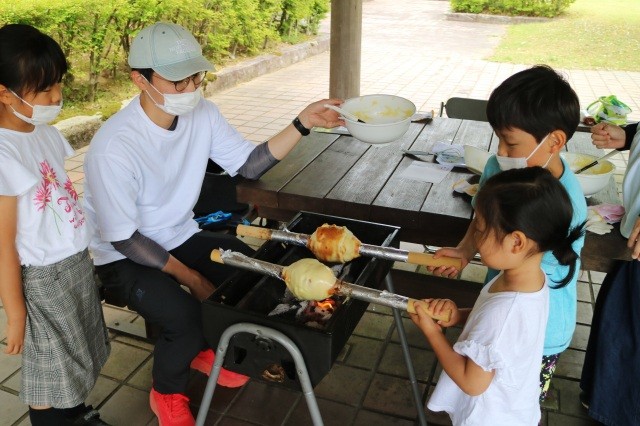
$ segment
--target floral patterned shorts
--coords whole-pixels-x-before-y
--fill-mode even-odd
[[[551,379],[555,371],[560,354],[556,354],[550,355],[547,356],[543,355],[541,367],[540,378],[540,398],[539,400],[541,404],[545,399],[549,390],[550,386]]]

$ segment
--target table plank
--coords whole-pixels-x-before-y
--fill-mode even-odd
[[[454,196],[453,185],[462,179],[467,179],[473,175],[468,169],[454,168],[445,178],[440,184],[434,185],[421,209],[422,212],[464,218],[470,220],[472,215],[472,209],[466,197]],[[466,120],[461,125],[452,141],[452,144],[471,145],[484,149],[488,149],[493,132],[488,123]]]
[[[432,187],[421,209],[421,215],[419,225],[419,235],[423,238],[422,242],[433,245],[446,246],[456,245],[463,237],[470,223],[473,213],[469,197],[454,192],[453,187],[456,182],[470,178],[473,174],[465,168],[454,168],[441,183]],[[493,136],[493,131],[488,123],[484,122],[467,120],[463,121],[451,142],[454,144],[471,145],[484,149],[488,149]]]
[[[302,170],[312,162],[316,157],[336,140],[340,135],[315,132],[311,132],[309,136],[303,138],[292,150],[289,154],[274,167],[266,173],[258,180],[249,180],[243,179],[237,186],[237,198],[239,202],[256,204],[260,207],[271,208],[278,208],[278,192],[293,178]]]
[[[401,149],[408,149],[425,128],[425,124],[412,123],[407,132],[400,140],[389,144],[381,145],[371,145],[367,150],[329,193],[327,198],[335,208],[332,214],[342,215],[347,214],[351,217],[363,220],[369,220],[370,214],[370,206],[401,162],[405,159],[402,155]]]
[[[408,158],[402,158],[400,163],[391,176],[372,202],[370,219],[375,222],[394,224],[402,228],[401,233],[409,229],[418,229],[420,224],[421,209],[433,185],[432,183],[410,180],[402,177],[403,171],[415,160]],[[411,145],[411,149],[430,151],[434,144],[439,141],[453,140],[461,123],[460,120],[450,120],[435,118],[432,123],[426,126]],[[425,157],[426,161],[433,161],[433,156]]]
[[[487,123],[436,117],[432,123],[426,125],[413,123],[402,139],[384,146],[374,146],[360,142],[349,136],[313,133],[296,146],[287,157],[257,181],[243,181],[238,184],[238,201],[258,204],[260,216],[276,220],[288,220],[300,209],[400,226],[402,241],[443,246],[456,245],[464,235],[472,217],[472,211],[468,197],[453,193],[452,184],[462,178],[471,177],[469,170],[454,168],[442,183],[434,184],[406,179],[400,176],[413,160],[401,156],[401,148],[430,151],[436,142],[471,144],[493,152],[497,150],[498,140]],[[582,255],[583,269],[607,271],[613,259],[628,258],[628,251],[617,227],[612,233],[600,236],[588,232]],[[567,151],[600,155],[604,153],[591,145],[590,134],[576,133],[566,146]],[[588,199],[589,204],[606,202],[619,203],[620,199],[613,179],[605,190]],[[428,156],[427,161],[433,161],[433,156]]]
[[[329,213],[334,210],[325,200],[326,196],[369,148],[369,144],[363,143],[349,136],[342,136],[333,143],[287,183],[284,187],[281,188],[278,195],[279,207],[291,211],[304,210],[322,213]]]

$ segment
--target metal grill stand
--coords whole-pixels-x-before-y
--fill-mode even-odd
[[[271,328],[250,323],[238,323],[229,327],[223,332],[218,345],[214,364],[207,383],[196,421],[196,426],[203,426],[211,401],[230,340],[235,334],[244,332],[253,334],[257,336],[277,341],[290,353],[294,361],[302,389],[310,414],[314,426],[322,426],[323,422],[304,360],[300,351],[296,344],[284,334]],[[393,307],[393,315],[403,353],[419,424],[423,426],[427,425],[426,418],[418,385],[412,361],[400,310]],[[390,272],[385,278],[385,284],[388,292],[395,293]]]
[[[403,353],[414,400],[414,404],[417,412],[419,424],[423,426],[427,425],[425,412],[423,408],[421,394],[418,386],[413,364],[411,359],[410,352],[402,319],[400,310],[396,308],[392,308],[393,315]],[[391,293],[395,293],[393,283],[389,272],[385,278],[385,283],[387,290]]]
[[[305,363],[300,351],[294,342],[282,333],[271,328],[249,323],[237,323],[227,328],[223,333],[220,339],[217,349],[214,364],[206,386],[196,420],[196,426],[203,426],[206,418],[217,382],[218,378],[230,340],[235,334],[242,333],[250,333],[263,338],[275,340],[283,346],[290,354],[293,358],[304,396],[306,400],[310,415],[314,426],[322,426],[323,422],[321,416]]]

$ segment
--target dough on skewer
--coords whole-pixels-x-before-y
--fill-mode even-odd
[[[305,258],[295,262],[288,266],[283,268],[282,277],[290,291],[297,299],[304,300],[322,300],[331,296],[336,282],[336,278],[332,270],[327,266],[323,264],[316,259],[309,258]]]
[[[342,226],[324,224],[318,228],[309,238],[308,247],[314,254],[319,259],[326,262],[334,262],[345,263],[359,256],[360,245],[361,243],[353,234],[350,230]]]

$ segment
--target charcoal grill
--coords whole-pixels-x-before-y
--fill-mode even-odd
[[[286,286],[283,281],[245,270],[238,270],[216,289],[210,298],[203,303],[202,312],[205,339],[211,347],[216,348],[224,331],[236,323],[251,323],[277,330],[292,340],[299,350],[306,364],[311,383],[314,387],[328,372],[365,311],[368,303],[352,299],[341,301],[330,319],[319,328],[313,328],[298,321],[294,315],[268,315],[285,297]],[[230,339],[223,366],[228,369],[262,381],[268,381],[288,387],[300,389],[300,384],[293,359],[289,351],[276,341],[247,333],[237,333]],[[349,228],[363,243],[397,248],[399,244],[399,227],[307,212],[299,212],[286,226],[289,231],[310,234],[325,222]],[[346,264],[339,273],[339,278],[363,286],[380,289],[392,265],[392,261],[361,257]],[[255,258],[286,266],[302,258],[314,257],[307,248],[268,241],[255,253]]]

